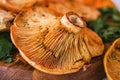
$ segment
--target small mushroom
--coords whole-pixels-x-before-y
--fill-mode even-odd
[[[13,12],[18,12],[23,8],[32,6],[36,1],[37,0],[1,0],[0,3],[0,5],[7,9],[8,10],[12,11]]]
[[[11,28],[10,27],[12,24],[14,18],[13,14],[5,10],[1,9],[0,10],[0,32],[3,31],[7,31]]]
[[[108,78],[108,80],[120,80],[120,38],[118,38],[118,39],[114,41],[112,45],[110,47],[105,54],[104,59],[104,66],[106,74]]]
[[[101,39],[96,33],[91,30],[87,28],[86,24],[80,16],[73,12],[69,12],[64,15],[64,16],[60,18],[61,17],[56,16],[56,13],[47,8],[39,7],[33,7],[35,8],[31,8],[23,10],[16,18],[14,22],[14,24],[11,28],[11,37],[13,42],[20,52],[21,56],[31,65],[35,68],[41,71],[52,74],[63,74],[72,73],[77,71],[82,68],[85,63],[89,63],[92,57],[102,55],[104,47],[103,43]]]

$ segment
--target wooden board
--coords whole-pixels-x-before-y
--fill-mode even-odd
[[[26,65],[21,62],[13,63],[6,63],[0,62],[0,80],[32,80],[32,73],[34,69],[30,66],[28,64]]]
[[[35,70],[34,69],[34,68],[27,64],[24,64],[21,62],[20,61],[16,63],[12,62],[14,63],[6,63],[0,62],[0,80],[103,80],[101,79],[105,77],[105,75],[103,65],[103,60],[102,62],[103,57],[99,57],[99,58],[93,60],[92,64],[85,65],[81,70],[75,73],[64,75],[55,75],[49,74]]]

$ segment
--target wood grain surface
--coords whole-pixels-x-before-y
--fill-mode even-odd
[[[11,63],[6,63],[0,62],[0,80],[102,80],[105,76],[103,65],[103,63],[102,58],[104,57],[100,57],[95,59],[90,63],[92,64],[85,65],[82,69],[75,73],[63,75],[56,75],[48,74],[43,72],[37,71],[39,70],[34,70],[34,68],[27,64],[25,64],[19,61],[20,62],[14,63],[15,62]]]
[[[12,63],[6,63],[0,62],[0,80],[32,80],[32,76],[33,68],[27,64],[23,64],[22,62]]]

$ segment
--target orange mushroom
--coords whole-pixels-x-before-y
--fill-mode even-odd
[[[96,33],[91,30],[87,28],[86,24],[81,17],[77,14],[73,12],[69,12],[67,13],[62,17],[60,17],[56,16],[56,13],[47,8],[41,7],[35,7],[27,9],[26,9],[22,11],[19,15],[17,15],[13,26],[11,26],[11,37],[13,42],[20,52],[21,56],[31,65],[35,68],[41,71],[52,74],[63,74],[72,73],[77,71],[82,68],[85,63],[89,63],[92,58],[93,57],[102,55],[104,47],[103,43],[101,39]]]
[[[118,38],[118,39],[114,41],[112,45],[110,47],[105,54],[104,59],[104,66],[106,74],[107,74],[108,80],[119,80],[120,78],[120,38]]]

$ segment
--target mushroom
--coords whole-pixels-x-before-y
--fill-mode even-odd
[[[33,5],[36,1],[37,0],[1,0],[0,3],[0,5],[7,9],[8,10],[12,11],[13,12],[19,12],[22,8],[27,7],[29,7]]]
[[[0,10],[0,32],[3,31],[8,31],[10,27],[12,24],[14,18],[13,14],[5,10],[1,9]]]
[[[84,18],[84,20],[88,21],[95,20],[101,15],[99,11],[98,10],[83,4],[82,4],[79,2],[75,0],[65,0],[62,2],[58,1],[60,2],[50,2],[48,3],[48,7],[52,9],[53,10],[54,10],[62,15],[64,15],[66,12],[73,11]]]
[[[12,27],[11,25],[11,37],[13,42],[20,52],[21,56],[31,65],[35,68],[41,71],[52,74],[63,74],[72,73],[77,71],[81,69],[85,63],[89,63],[92,57],[102,55],[104,47],[103,43],[101,39],[96,33],[91,30],[87,28],[85,21],[77,14],[73,12],[69,12],[67,13],[62,17],[58,17],[55,12],[54,12],[47,8],[39,7],[33,7],[35,8],[31,8],[23,10],[16,18]]]
[[[120,78],[120,38],[118,38],[118,39],[114,41],[112,45],[110,47],[105,54],[104,59],[104,66],[106,74],[108,78],[108,80],[119,80]]]

